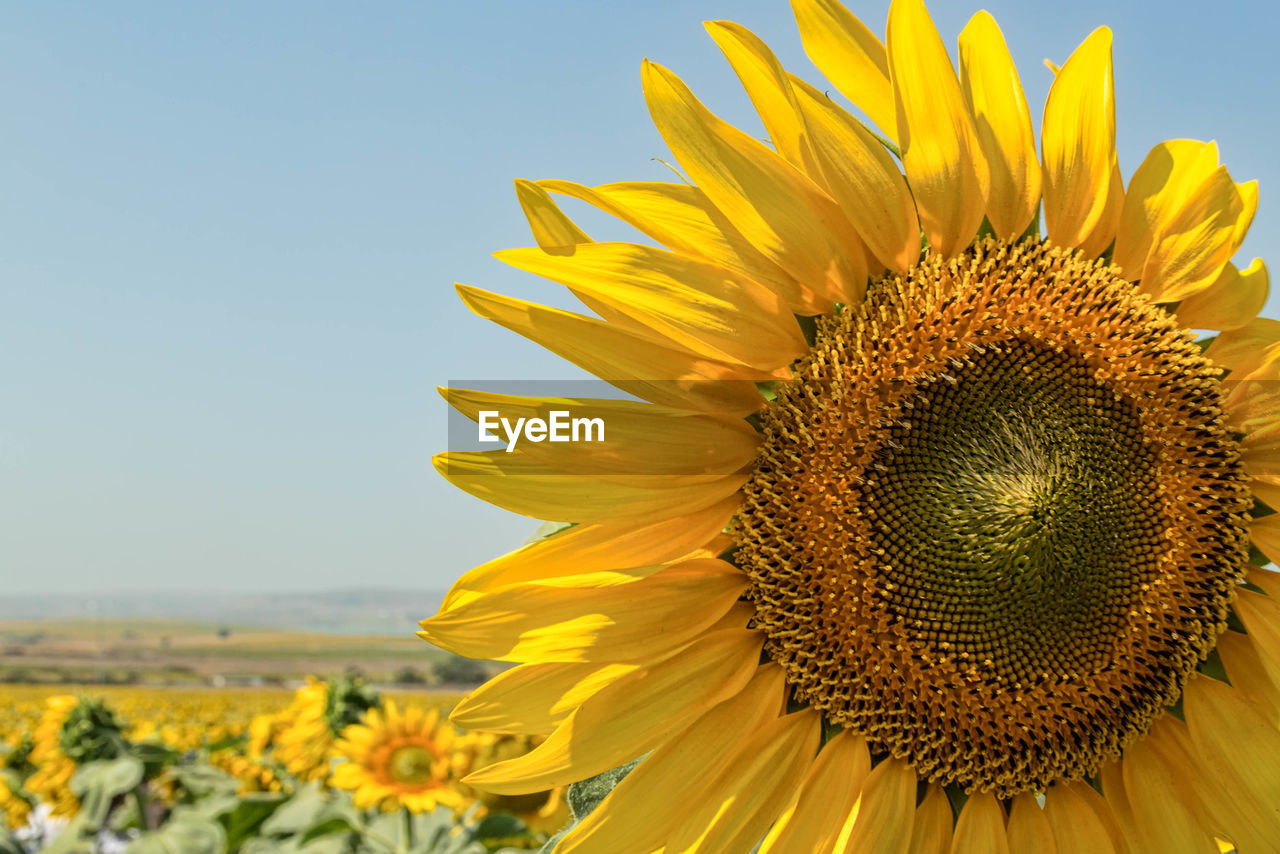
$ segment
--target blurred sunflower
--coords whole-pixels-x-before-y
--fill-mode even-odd
[[[355,807],[362,809],[403,807],[414,813],[431,812],[439,805],[459,810],[465,805],[463,797],[452,785],[456,777],[453,728],[440,722],[438,709],[427,711],[411,705],[402,714],[393,701],[388,700],[384,711],[369,710],[364,721],[347,727],[336,745],[336,754],[345,761],[337,766],[331,779],[334,786],[352,791]]]
[[[0,774],[0,811],[3,815],[7,827],[11,830],[22,827],[26,823],[31,811],[31,804],[20,792],[20,788],[15,789],[6,778],[4,774]]]
[[[347,677],[330,681],[308,677],[305,685],[298,689],[290,706],[280,714],[273,728],[256,719],[252,724],[249,747],[251,751],[264,749],[271,743],[274,757],[293,775],[304,781],[328,779],[332,751],[336,737],[349,725],[359,720],[365,711],[377,707],[381,700],[360,678]]]
[[[499,259],[567,286],[599,319],[459,286],[465,304],[647,402],[521,398],[445,389],[448,403],[475,420],[482,409],[525,418],[564,408],[605,420],[607,443],[524,443],[514,452],[440,454],[436,467],[459,488],[514,512],[575,525],[463,575],[421,636],[460,655],[524,663],[474,691],[452,715],[467,727],[548,737],[533,752],[474,772],[466,782],[502,795],[549,789],[646,757],[557,847],[557,854],[649,852],[797,852],[1158,852],[1275,851],[1280,832],[1280,575],[1259,567],[1280,555],[1280,383],[1280,322],[1257,317],[1269,290],[1264,264],[1232,264],[1257,207],[1256,183],[1236,184],[1212,144],[1179,139],[1157,145],[1124,184],[1117,161],[1110,30],[1099,28],[1058,69],[1044,108],[1039,155],[1021,82],[995,20],[979,11],[960,34],[958,74],[921,0],[893,0],[884,42],[835,0],[793,0],[803,44],[816,65],[880,128],[875,134],[820,91],[786,72],[759,38],[732,22],[707,24],[763,119],[771,147],[716,118],[671,71],[646,61],[642,76],[650,113],[691,184],[516,182],[539,247],[499,252]],[[665,247],[594,242],[551,201],[554,192],[601,208]],[[1189,330],[1218,330],[1205,349]]]
[[[570,820],[569,806],[565,798],[565,787],[559,787],[545,791],[508,795],[495,794],[467,786],[463,790],[479,804],[474,816],[481,819],[491,812],[507,813],[519,818],[526,828],[537,834],[551,835],[563,828]],[[457,750],[462,757],[459,777],[498,763],[525,755],[545,739],[540,736],[517,735],[477,732],[468,734],[460,740]]]
[[[54,816],[72,815],[79,810],[79,801],[69,788],[71,778],[80,764],[119,757],[127,750],[122,724],[111,710],[98,700],[67,695],[56,695],[47,698],[39,721],[35,727],[29,761],[36,769],[23,783],[28,791],[50,804]]]

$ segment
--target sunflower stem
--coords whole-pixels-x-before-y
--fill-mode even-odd
[[[413,847],[413,826],[412,815],[408,808],[402,805],[400,809],[400,844],[398,850],[399,854],[409,854]]]

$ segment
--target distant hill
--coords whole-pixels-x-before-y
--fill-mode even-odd
[[[444,595],[441,591],[361,588],[335,591],[249,594],[200,591],[180,592],[98,592],[47,594],[0,594],[0,620],[27,620],[47,618],[97,620],[142,619],[188,620],[232,626],[303,630],[318,633],[365,635],[403,635],[416,629],[417,622],[435,613]]]

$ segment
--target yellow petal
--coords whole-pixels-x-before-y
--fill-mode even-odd
[[[728,524],[738,507],[739,499],[734,495],[705,509],[687,515],[638,525],[634,523],[579,525],[539,540],[463,574],[445,598],[442,608],[446,610],[503,587],[515,584],[613,569],[622,569],[671,563],[682,558],[716,557],[720,552],[702,551]]]
[[[483,413],[490,413],[485,423],[492,425],[499,415],[511,424],[536,418],[551,426],[559,418],[559,435],[572,440],[575,430],[567,422],[579,419],[596,420],[601,426],[578,431],[579,438],[590,437],[590,441],[534,442],[520,439],[516,447],[526,456],[568,472],[627,474],[731,474],[751,462],[759,445],[759,436],[745,421],[721,419],[684,410],[627,400],[524,397],[453,388],[439,388],[441,395],[457,410],[478,424]],[[490,434],[506,441],[504,429],[494,426]]]
[[[540,247],[549,252],[559,252],[570,251],[578,244],[591,242],[591,238],[576,225],[549,197],[546,191],[533,182],[517,178],[515,184],[518,200],[529,224],[534,238]]]
[[[872,769],[864,782],[858,803],[846,821],[832,854],[907,854],[913,829],[915,806],[915,795],[918,781],[914,770],[904,760],[889,758],[882,761]]]
[[[774,147],[781,156],[820,183],[820,174],[812,170],[814,164],[804,124],[787,76],[771,50],[756,36],[741,25],[727,21],[708,21],[703,25],[728,59],[759,115]]]
[[[953,811],[943,788],[936,784],[929,784],[927,793],[916,811],[913,827],[909,854],[948,854],[952,850],[954,826]]]
[[[1099,807],[1105,808],[1105,804],[1093,803],[1086,799],[1086,795],[1091,795],[1097,800],[1096,792],[1085,793],[1084,789],[1089,788],[1087,782],[1057,783],[1046,790],[1044,815],[1052,834],[1054,846],[1046,850],[1060,854],[1124,854],[1124,849],[1116,847],[1119,829],[1104,823],[1099,813]]]
[[[1175,310],[1180,323],[1189,328],[1227,330],[1239,329],[1254,320],[1262,309],[1269,295],[1269,275],[1263,259],[1255,258],[1245,270],[1241,271],[1232,263],[1227,263],[1213,284],[1181,301]]]
[[[1014,797],[1011,806],[1007,829],[1009,851],[1027,854],[1057,854],[1052,830],[1045,813],[1032,794],[1024,792]]]
[[[961,76],[965,98],[972,114],[981,148],[990,169],[990,190],[986,213],[997,238],[1014,240],[1025,232],[1034,217],[1040,201],[1041,176],[1030,113],[1018,73],[996,21],[985,11],[979,11],[971,19],[959,36]]]
[[[967,800],[956,822],[952,849],[959,852],[981,852],[985,854],[1009,854],[1010,849],[1006,835],[1003,810],[995,796],[990,793],[973,793]]]
[[[456,286],[461,297],[472,311],[529,339],[617,387],[655,403],[693,409],[744,414],[758,409],[764,404],[754,383],[768,378],[753,369],[701,357],[680,348],[669,347],[598,320],[461,285]]]
[[[867,272],[857,238],[836,203],[804,175],[763,144],[717,118],[698,101],[681,80],[665,68],[646,61],[643,74],[645,93],[653,122],[689,176],[744,237],[772,262],[831,302],[858,302],[865,291]]]
[[[1155,240],[1175,214],[1185,206],[1191,195],[1218,167],[1218,152],[1216,144],[1190,140],[1171,140],[1155,145],[1132,176],[1124,201],[1113,260],[1128,279],[1135,280],[1140,277]]]
[[[707,28],[729,58],[757,108],[779,153],[832,196],[882,268],[903,272],[919,257],[919,230],[911,194],[887,150],[864,126],[804,81],[786,73],[764,43],[739,25],[718,21]]]
[[[859,122],[824,95],[800,79],[792,76],[791,82],[808,130],[810,143],[822,175],[823,185],[838,202],[881,268],[903,273],[918,260],[921,251],[919,224],[915,203],[906,182],[889,153]]]
[[[784,811],[761,845],[759,854],[806,854],[829,851],[838,836],[846,818],[856,802],[864,780],[870,770],[870,758],[865,739],[843,730],[825,745],[812,764],[798,795]]]
[[[1085,257],[1092,258],[1100,257],[1109,248],[1113,247],[1122,211],[1125,192],[1119,165],[1117,161],[1113,166],[1102,215],[1089,234],[1079,245],[1079,250]]]
[[[625,661],[659,655],[662,651],[686,643],[718,620],[728,610],[747,586],[746,577],[732,565],[714,559],[689,561],[660,571],[602,572],[507,587],[423,621],[419,635],[437,646],[471,658],[529,662],[592,662]]]
[[[557,847],[557,854],[648,854],[662,847],[703,795],[708,784],[737,756],[737,749],[764,726],[780,715],[784,684],[781,668],[774,663],[760,667],[743,691],[715,707],[679,735],[653,752],[619,783],[606,799],[567,834]]]
[[[714,706],[741,691],[756,671],[764,637],[759,632],[732,628],[702,637],[672,656],[623,675],[583,701],[546,740],[526,754],[482,768],[465,779],[466,784],[498,794],[521,794],[542,791],[594,776],[640,756],[683,729]]]
[[[1173,215],[1154,241],[1141,275],[1140,290],[1159,302],[1175,302],[1211,285],[1237,249],[1242,220],[1252,217],[1245,207],[1245,200],[1225,167],[1219,167],[1194,191],[1185,205]]]
[[[654,182],[616,183],[592,188],[566,181],[545,180],[539,183],[546,191],[578,198],[620,219],[670,249],[705,261],[763,284],[784,298],[797,314],[817,314],[823,301],[755,249],[707,199],[700,189],[691,185]]]
[[[1276,716],[1280,711],[1280,685],[1269,671],[1261,655],[1254,634],[1247,635],[1234,631],[1227,631],[1219,637],[1216,648],[1232,685],[1255,701],[1270,707],[1273,721],[1278,720]],[[1276,664],[1276,675],[1280,677],[1280,649],[1276,649]]]
[[[1197,812],[1197,804],[1192,798],[1185,780],[1179,778],[1175,769],[1169,769],[1147,741],[1140,739],[1126,748],[1124,758],[1110,770],[1103,767],[1103,789],[1131,848],[1135,851],[1158,851],[1173,854],[1213,854],[1217,851],[1211,834],[1201,824]],[[1124,809],[1113,802],[1113,788],[1123,791]]]
[[[947,256],[954,255],[971,242],[983,218],[989,191],[989,171],[950,59],[922,0],[894,0],[890,8],[886,41],[905,173],[915,198],[924,233],[932,248]]]
[[[1254,544],[1269,558],[1274,562],[1280,563],[1280,513],[1253,519],[1250,523],[1250,537]]]
[[[1230,371],[1236,376],[1244,376],[1252,373],[1265,363],[1280,354],[1280,320],[1260,317],[1252,320],[1245,325],[1223,332],[1212,340],[1206,353],[1216,364]]]
[[[733,852],[750,850],[762,837],[801,784],[817,750],[821,732],[821,718],[815,710],[807,709],[768,723],[743,743],[727,767],[705,788],[694,809],[684,820],[665,846],[665,854],[693,854],[697,852]]]
[[[891,141],[898,138],[896,111],[886,49],[877,36],[837,0],[791,0],[805,52],[823,74],[870,118]]]
[[[573,664],[555,663],[522,665],[508,670],[491,679],[459,701],[450,714],[450,719],[455,725],[470,729],[519,734],[546,734],[554,729],[585,700],[616,680],[639,668],[639,664],[601,664],[593,662]]]
[[[779,296],[760,285],[715,266],[657,248],[627,243],[592,243],[578,246],[572,255],[553,255],[538,249],[509,249],[494,254],[496,258],[518,268],[553,280],[602,303],[642,325],[653,333],[702,356],[720,361],[745,364],[767,372],[788,365],[805,352],[807,344],[792,314]]]
[[[1273,685],[1280,686],[1280,603],[1268,596],[1264,596],[1248,590],[1241,590],[1233,607],[1248,631],[1248,637],[1262,664],[1271,678]]]
[[[1211,776],[1209,782],[1225,802],[1234,826],[1226,829],[1242,851],[1263,850],[1280,840],[1280,765],[1275,760],[1280,754],[1280,733],[1273,722],[1240,692],[1224,683],[1205,677],[1193,677],[1184,690],[1184,710],[1196,757]]]
[[[597,475],[570,474],[529,459],[518,453],[499,452],[447,452],[435,455],[432,461],[438,472],[455,486],[476,497],[514,513],[546,520],[572,520],[580,522],[651,522],[707,508],[737,492],[748,475],[658,475],[636,474]]]
[[[1061,246],[1075,248],[1084,242],[1104,214],[1108,188],[1115,163],[1115,117],[1111,51],[1111,30],[1101,26],[1089,36],[1063,65],[1052,84],[1045,106],[1041,138],[1042,148],[1044,213],[1048,239]]]

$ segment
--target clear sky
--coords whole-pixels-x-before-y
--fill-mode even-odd
[[[504,2],[33,3],[8,5],[0,38],[0,485],[0,592],[130,588],[280,590],[368,585],[441,588],[469,566],[517,545],[537,524],[489,507],[450,487],[430,470],[429,455],[445,447],[446,408],[433,389],[452,380],[571,378],[577,370],[466,311],[453,294],[454,281],[568,306],[554,287],[491,260],[494,249],[531,244],[510,179],[670,180],[639,89],[639,63],[645,55],[679,72],[710,107],[753,133],[762,134],[731,71],[701,26],[702,19],[735,19],[766,39],[788,67],[815,81],[785,0]],[[1261,179],[1261,207],[1242,257],[1276,255],[1279,115],[1274,59],[1280,23],[1271,3],[1109,2],[1050,3],[998,0],[986,5],[1003,27],[1037,116],[1051,77],[1041,59],[1060,61],[1099,23],[1114,29],[1120,154],[1126,178],[1153,144],[1174,136],[1216,140],[1236,180]],[[977,5],[937,0],[932,13],[949,45]],[[881,31],[888,3],[856,1],[851,8]],[[602,221],[587,217],[587,232],[606,240]]]

